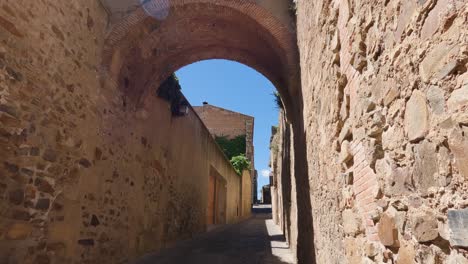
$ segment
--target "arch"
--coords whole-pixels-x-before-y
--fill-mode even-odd
[[[227,59],[242,63],[260,72],[274,84],[280,93],[288,112],[299,82],[298,55],[294,27],[280,18],[259,1],[249,0],[150,0],[133,11],[127,16],[114,24],[108,34],[103,55],[103,67],[106,84],[122,90],[129,99],[137,104],[146,94],[168,77],[172,73],[184,66],[201,60],[212,59]]]

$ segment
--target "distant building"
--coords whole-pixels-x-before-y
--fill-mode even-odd
[[[250,169],[252,192],[252,199],[251,203],[255,203],[257,200],[257,176],[254,164],[254,148],[253,144],[254,126],[254,117],[246,115],[219,107],[211,105],[204,101],[203,106],[197,106],[193,107],[196,112],[210,132],[215,137],[224,137],[231,140],[237,137],[245,136],[245,155],[251,162],[251,171]]]
[[[271,194],[270,185],[266,185],[262,187],[262,201],[261,199],[262,204],[271,204]]]

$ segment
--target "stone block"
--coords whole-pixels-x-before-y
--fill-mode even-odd
[[[443,187],[448,186],[451,182],[452,175],[451,154],[449,150],[445,147],[443,146],[439,146],[438,157],[439,175],[438,180],[439,186]]]
[[[456,162],[455,164],[457,168],[461,175],[468,179],[468,137],[462,133],[461,129],[454,129],[450,135],[449,140],[449,145],[454,155]]]
[[[414,245],[410,243],[406,242],[400,247],[396,261],[396,264],[411,264],[416,262],[414,260],[416,256],[416,251]]]
[[[49,194],[53,194],[55,190],[54,189],[51,184],[44,179],[40,178],[36,178],[34,183],[37,188],[40,192],[48,193]]]
[[[50,205],[50,200],[45,198],[42,198],[37,201],[35,209],[36,208],[38,210],[47,211],[49,209]]]
[[[421,91],[417,90],[413,92],[413,93],[410,99],[406,104],[405,119],[405,130],[406,134],[411,142],[424,138],[428,131],[429,127],[429,123],[428,112],[425,95]]]
[[[438,162],[435,144],[427,141],[424,141],[418,145],[414,146],[415,157],[415,161],[413,173],[413,181],[416,188],[423,193],[427,193],[428,189],[432,187],[438,186],[437,175],[438,177]]]
[[[375,166],[377,174],[380,180],[384,182],[383,193],[387,196],[408,194],[411,192],[408,188],[411,184],[411,174],[408,168],[396,167],[393,160],[386,155],[385,158],[377,160]]]
[[[362,263],[363,255],[364,254],[362,246],[364,242],[362,238],[351,238],[349,237],[345,238],[344,243],[345,253],[349,264],[355,264]]]
[[[434,76],[435,79],[440,80],[453,73],[457,67],[458,65],[458,61],[454,60],[453,60],[451,61],[450,61],[441,68]]]
[[[416,212],[409,214],[410,220],[410,228],[414,237],[415,237],[417,241],[421,243],[426,242],[432,241],[438,237],[438,224],[435,215],[431,212],[423,212],[419,211],[421,212]]]
[[[444,91],[437,86],[431,85],[428,90],[426,95],[429,103],[430,108],[432,113],[436,115],[440,115],[444,113],[445,109],[445,104]]]
[[[458,46],[444,42],[435,47],[432,51],[429,52],[422,62],[419,67],[420,74],[423,81],[427,82],[437,73],[438,73],[446,66],[448,58],[458,53],[459,49]]]
[[[404,233],[404,229],[406,222],[406,218],[407,212],[405,211],[397,211],[397,210],[394,206],[390,206],[386,212],[386,214],[390,216],[394,219],[395,225],[400,235]]]
[[[362,226],[361,222],[360,217],[351,210],[349,209],[345,209],[342,214],[343,222],[343,227],[345,234],[349,235],[354,236],[360,233],[362,229]]]
[[[453,91],[450,97],[447,102],[449,110],[453,112],[454,111],[459,109],[465,106],[468,106],[468,85]]]
[[[384,97],[383,101],[385,106],[389,106],[393,101],[399,97],[400,93],[400,92],[396,86],[396,83],[393,81],[388,81],[390,82],[386,84],[389,86],[387,91]]]
[[[394,217],[389,214],[385,213],[381,215],[381,217],[379,222],[377,226],[378,228],[378,234],[380,241],[383,245],[391,247],[395,247],[399,246],[398,236],[398,232],[395,221]]]
[[[352,131],[349,122],[346,122],[343,126],[339,135],[339,139],[338,137],[340,144],[344,140],[352,135]]]
[[[440,21],[440,17],[447,9],[450,0],[439,0],[435,6],[429,13],[427,17],[424,22],[424,24],[421,31],[421,38],[424,39],[430,38],[437,30],[439,27]]]
[[[10,191],[9,194],[9,199],[11,203],[15,205],[21,205],[24,199],[24,191],[20,189],[16,189],[18,190]]]
[[[32,226],[28,223],[15,223],[10,226],[6,232],[6,239],[9,240],[23,240],[27,238],[33,230]]]
[[[378,244],[374,242],[367,242],[365,246],[365,250],[366,256],[370,257],[374,257],[380,253],[381,251]]]
[[[399,42],[401,39],[406,27],[411,20],[412,17],[415,13],[415,11],[417,7],[417,2],[414,0],[403,1],[403,5],[401,9],[401,13],[398,18],[398,23],[397,28],[394,35],[396,40]]]
[[[58,156],[56,152],[54,150],[50,149],[46,149],[42,156],[42,158],[46,161],[52,162],[56,162],[57,160],[57,156]]]
[[[342,142],[341,146],[341,150],[339,159],[340,163],[345,163],[352,159],[353,157],[353,156],[350,151],[350,145],[349,141],[346,140]]]
[[[452,251],[449,257],[447,258],[446,263],[447,264],[468,264],[468,259],[462,255],[456,252],[457,251]]]
[[[386,130],[382,133],[382,146],[384,150],[392,150],[400,147],[402,142],[404,139],[404,132],[402,127],[398,125],[393,125],[395,126],[391,126]]]
[[[448,210],[448,221],[450,236],[450,244],[453,246],[468,248],[468,208],[460,210]]]

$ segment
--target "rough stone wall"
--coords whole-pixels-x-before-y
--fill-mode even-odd
[[[171,117],[169,103],[155,96],[155,92],[148,93],[137,110],[124,100],[120,91],[102,85],[100,72],[101,58],[108,16],[97,1],[16,1],[4,0],[0,10],[0,263],[126,263],[145,253],[167,246],[176,241],[205,230],[209,170],[212,165],[227,181],[227,222],[232,223],[239,219],[240,195],[240,179],[194,111],[183,117]]]
[[[281,227],[287,241],[290,244],[292,251],[297,252],[297,237],[298,233],[297,216],[297,198],[293,167],[294,161],[292,157],[293,150],[291,128],[285,119],[284,112],[280,110],[279,124],[275,134],[272,137],[270,148],[271,149],[270,164],[273,176],[273,186],[271,190],[272,198],[272,213],[275,223]]]
[[[317,263],[395,263],[467,263],[468,181],[468,75],[467,71],[468,53],[468,32],[467,27],[468,7],[465,1],[453,0],[392,0],[382,1],[360,0],[341,1],[325,0],[311,1],[297,0],[298,44],[300,51],[304,113],[315,245]]]
[[[278,127],[272,127],[271,132],[272,134],[270,140],[270,155],[269,166],[271,170],[272,179],[270,183],[271,185],[272,207],[272,218],[275,224],[280,225],[278,226],[283,227],[283,217],[282,215],[283,211],[281,185],[282,187],[280,176],[281,162],[280,153],[281,149],[280,142],[282,135]]]

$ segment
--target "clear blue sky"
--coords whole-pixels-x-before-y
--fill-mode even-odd
[[[278,110],[274,102],[273,93],[276,89],[269,80],[252,68],[236,62],[224,60],[206,60],[186,66],[176,72],[182,88],[182,92],[193,106],[197,106],[202,105],[202,102],[206,101],[212,105],[228,109],[255,117],[254,143],[255,151],[255,167],[258,171],[258,189],[269,183],[268,174],[269,169],[268,165],[269,161],[269,142],[271,134],[271,126],[278,124]]]

